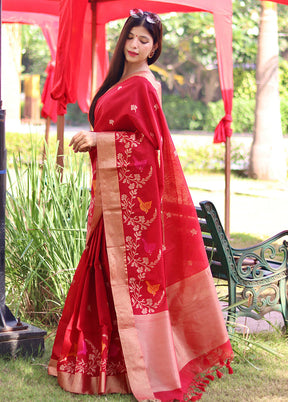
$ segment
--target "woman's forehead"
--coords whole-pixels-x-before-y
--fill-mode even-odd
[[[145,27],[141,26],[134,26],[130,31],[131,34],[139,36],[144,37],[151,39],[153,39],[153,38],[149,32]]]

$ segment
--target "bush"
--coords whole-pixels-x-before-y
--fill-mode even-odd
[[[67,106],[66,123],[69,125],[75,126],[88,125],[88,118],[87,113],[83,113],[79,107],[77,102],[73,104],[68,104]]]
[[[238,98],[234,98],[233,100],[232,119],[233,117],[232,127],[233,131],[238,133],[253,132],[254,124],[255,116],[254,118],[255,108],[255,100],[249,100]],[[204,131],[214,131],[221,118],[225,115],[223,101],[219,100],[218,102],[212,102],[208,104],[208,109],[204,126]]]
[[[163,95],[163,108],[170,130],[202,130],[207,108],[202,102],[196,101],[192,99],[187,97],[183,98],[177,95]]]
[[[254,70],[245,70],[241,68],[234,68],[233,70],[234,88],[234,98],[236,99],[240,98],[243,100],[248,100],[255,99],[256,93],[256,71]]]
[[[283,135],[287,135],[288,133],[288,99],[285,97],[281,97],[280,100],[280,109],[281,117],[282,129]]]
[[[184,143],[177,147],[177,150],[182,167],[186,175],[192,174],[199,171],[221,172],[225,169],[225,143],[217,144],[213,144],[212,141],[208,145],[196,147],[190,144]],[[248,165],[249,150],[245,149],[243,145],[232,144],[231,153],[231,170],[245,171]]]
[[[189,98],[182,98],[176,95],[163,95],[163,108],[170,130],[202,130],[210,132],[214,131],[217,125],[224,115],[224,107],[222,99],[216,102],[210,102],[207,106],[200,102],[196,102]],[[233,110],[232,114],[233,120],[232,127],[234,132],[240,133],[247,132],[253,132],[254,122],[255,100],[238,98],[233,98]]]

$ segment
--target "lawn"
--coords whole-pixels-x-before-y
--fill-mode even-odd
[[[87,184],[83,185],[80,172],[75,175],[76,170],[73,164],[67,180],[68,185],[59,186],[53,175],[53,169],[47,169],[38,174],[38,158],[34,164],[24,158],[31,153],[30,148],[26,152],[21,151],[25,181],[19,173],[19,183],[27,183],[30,178],[26,199],[25,188],[18,185],[19,193],[12,193],[11,182],[8,190],[19,203],[23,197],[23,203],[11,209],[5,232],[13,234],[18,233],[18,243],[8,237],[6,255],[9,259],[6,264],[6,289],[13,314],[19,307],[22,320],[29,316],[33,325],[34,313],[28,309],[39,301],[40,295],[46,298],[41,286],[58,297],[53,320],[61,310],[65,285],[69,287],[70,273],[65,264],[69,254],[71,258],[69,266],[74,267],[80,256],[80,235],[86,226],[86,215],[88,199],[85,195]],[[244,341],[241,335],[234,341],[235,360],[233,364],[234,375],[225,374],[222,379],[211,382],[202,398],[203,401],[223,402],[227,401],[288,401],[288,346],[286,336],[276,330],[250,335],[248,341]],[[234,247],[247,247],[287,227],[287,208],[274,208],[282,201],[286,200],[287,186],[282,183],[273,185],[242,178],[232,178],[231,201],[231,242]],[[56,379],[47,375],[47,365],[50,358],[55,331],[55,325],[46,320],[46,329],[48,334],[45,343],[46,349],[43,356],[35,358],[0,358],[0,373],[1,401],[82,401],[96,399],[100,401],[136,401],[131,395],[123,396],[118,395],[97,397],[85,395],[81,396],[67,393],[58,386]],[[214,202],[221,216],[224,205],[223,190],[223,173],[209,174],[189,170],[187,177],[194,201],[208,199]],[[17,172],[18,160],[13,159],[18,152],[20,138],[10,135],[8,154],[8,166],[13,173]],[[31,284],[28,290],[36,290],[34,297],[30,294],[24,300],[36,302],[26,307],[26,317],[24,307],[20,284],[29,280]],[[54,250],[57,243],[60,252],[49,252],[41,262],[35,259],[38,255],[36,252],[42,243]],[[29,192],[31,188],[36,189],[32,194],[40,194],[39,199],[43,204],[37,203],[37,209],[33,210],[32,198]],[[45,299],[39,308],[47,318],[47,313],[51,313],[51,305],[45,305]],[[19,223],[17,231],[13,230],[11,217],[14,210],[14,224]],[[79,207],[79,194],[84,213],[76,216],[75,211],[82,211]],[[60,273],[63,277],[62,282],[64,290],[59,289]],[[41,155],[42,143],[38,142],[38,155]],[[64,264],[61,270],[53,273],[52,268],[58,268]],[[7,201],[9,208],[12,204],[10,195]],[[19,257],[16,252],[10,245],[16,245]],[[25,211],[26,220],[22,222],[23,211]],[[57,262],[50,260],[51,256],[57,257]],[[26,280],[24,276],[24,268],[28,271]],[[54,226],[63,222],[63,228]],[[22,146],[30,146],[27,140]],[[44,220],[43,207],[45,211],[45,217],[50,220]],[[63,257],[57,256],[63,250]],[[47,233],[41,229],[47,227]],[[20,264],[26,257],[25,264]],[[19,293],[15,292],[19,285]],[[66,229],[71,225],[70,232]],[[48,213],[51,209],[51,218]],[[26,171],[31,172],[31,177]]]
[[[202,398],[203,402],[208,401],[218,402],[245,401],[288,401],[288,372],[287,368],[288,352],[287,338],[274,330],[274,332],[260,333],[250,338],[251,344],[244,346],[240,341],[236,349],[241,349],[241,357],[236,356],[233,365],[234,375],[225,374],[221,380],[217,379],[211,382]],[[16,358],[11,360],[0,358],[0,373],[1,401],[82,401],[96,399],[100,401],[136,401],[132,395],[118,395],[102,396],[76,395],[65,392],[58,386],[56,378],[47,375],[47,365],[50,357],[54,333],[50,331],[45,341],[46,349],[43,356],[35,358]],[[252,342],[260,343],[273,350],[278,356],[265,351],[260,348],[253,346]]]

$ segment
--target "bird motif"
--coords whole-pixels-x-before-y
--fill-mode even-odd
[[[147,160],[138,160],[134,155],[132,158],[134,162],[134,164],[136,167],[138,169],[142,172],[147,163]]]
[[[144,238],[140,239],[142,240],[145,252],[151,255],[152,253],[156,248],[156,243],[148,243]]]
[[[149,210],[150,210],[152,205],[152,201],[149,201],[145,202],[139,197],[137,197],[137,199],[139,203],[140,209],[147,214]]]
[[[154,296],[155,296],[158,290],[159,290],[160,284],[152,284],[148,281],[145,281],[145,282],[147,286],[147,291]]]

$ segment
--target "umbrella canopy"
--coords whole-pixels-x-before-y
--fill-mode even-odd
[[[108,68],[108,58],[106,50],[106,39],[105,24],[109,21],[127,17],[130,9],[135,8],[135,1],[129,0],[37,0],[3,0],[3,10],[53,15],[59,15],[59,29],[53,91],[49,86],[46,92],[48,98],[50,91],[53,98],[58,101],[57,114],[63,116],[66,112],[67,103],[78,103],[83,112],[88,111],[91,98],[96,89],[102,83]],[[232,118],[233,78],[232,43],[232,0],[171,0],[139,0],[136,6],[155,13],[180,12],[208,12],[213,14],[215,28],[218,66],[222,96],[224,103],[225,115],[218,124],[215,130],[214,142],[226,142],[226,164],[225,171],[230,172],[230,142],[226,140],[232,135],[231,124]],[[58,119],[57,132],[59,143],[57,162],[59,166],[63,166],[63,137],[64,125],[63,118]],[[225,179],[226,185],[225,194],[226,216],[229,217],[229,194],[230,190],[229,177],[226,173]],[[228,232],[228,224],[225,226]]]
[[[22,12],[42,14],[47,14],[57,16],[59,15],[59,0],[36,0],[38,1],[32,0],[2,0],[2,11],[7,10],[11,11]]]
[[[74,103],[78,100],[79,105],[83,112],[87,113],[94,88],[92,91],[92,54],[95,54],[97,69],[95,85],[96,89],[102,82],[108,69],[108,58],[105,46],[106,41],[105,30],[105,24],[109,21],[127,17],[130,9],[135,7],[135,1],[128,0],[4,0],[2,6],[4,11],[23,13],[44,22],[47,16],[60,16],[59,32],[55,74],[52,94],[53,98],[58,100],[58,114],[65,114],[67,103]],[[137,6],[143,9],[158,13],[165,13],[173,11],[180,12],[189,12],[202,11],[212,13],[214,18],[220,82],[225,111],[225,116],[216,128],[214,142],[225,141],[227,136],[232,134],[230,127],[231,121],[233,88],[232,39],[232,0],[226,0],[216,1],[212,0],[143,0],[137,2]],[[96,35],[95,48],[92,49],[92,36]],[[51,77],[54,69],[50,66],[49,84],[52,82]],[[49,98],[50,87],[46,92]]]
[[[55,76],[52,96],[59,101],[59,114],[65,114],[67,103],[73,103],[77,100],[82,111],[87,112],[93,92],[91,84],[92,78],[92,54],[96,54],[97,61],[96,88],[102,83],[108,67],[108,62],[105,44],[105,24],[109,21],[129,16],[129,10],[135,7],[135,1],[127,0],[60,0],[60,14]],[[165,13],[173,11],[180,12],[190,12],[201,11],[213,13],[214,19],[220,81],[226,114],[217,127],[215,137],[216,142],[225,141],[226,137],[232,134],[230,127],[231,120],[233,89],[232,35],[232,0],[226,0],[216,1],[212,0],[167,0],[163,1],[141,0],[137,2],[137,7],[157,13]],[[96,36],[95,49],[92,46],[93,27]]]

